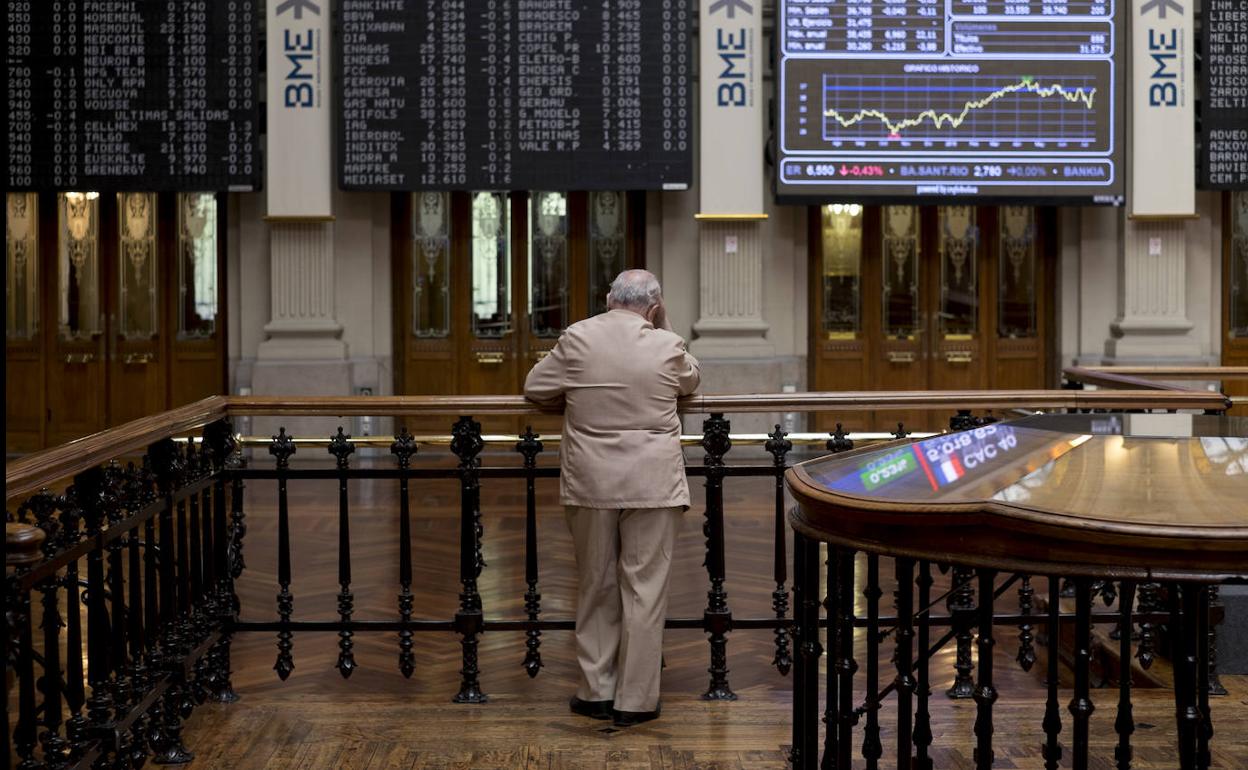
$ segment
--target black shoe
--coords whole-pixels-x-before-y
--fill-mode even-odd
[[[613,701],[609,700],[603,701],[585,701],[573,695],[569,704],[571,711],[576,714],[594,719],[603,720],[613,719]]]
[[[661,711],[661,706],[656,706],[655,711],[639,712],[612,710],[613,720],[614,727],[629,727],[644,723],[659,718]]]

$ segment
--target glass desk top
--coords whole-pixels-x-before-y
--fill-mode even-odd
[[[929,504],[997,501],[1011,506],[1097,520],[1194,527],[1248,527],[1248,418],[1171,414],[1078,414],[1070,415],[1039,415],[903,444],[813,460],[797,466],[812,486],[830,493],[887,504]]]

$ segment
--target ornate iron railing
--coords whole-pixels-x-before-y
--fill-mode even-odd
[[[216,397],[18,460],[6,467],[8,665],[17,679],[5,749],[23,769],[139,765],[149,756],[168,764],[191,759],[181,739],[182,722],[203,700],[231,701],[230,644],[236,633],[276,633],[276,673],[284,679],[294,667],[294,635],[301,631],[333,631],[339,635],[337,669],[346,678],[355,670],[354,635],[365,631],[397,633],[397,666],[404,677],[414,673],[413,636],[419,632],[456,632],[462,643],[461,679],[456,702],[485,702],[477,653],[478,636],[485,630],[524,631],[526,670],[534,677],[541,669],[541,632],[573,627],[572,620],[542,617],[536,530],[536,479],[557,477],[559,468],[539,465],[538,458],[550,448],[531,430],[513,440],[517,463],[484,465],[485,438],[473,414],[535,414],[540,412],[516,397],[273,399]],[[706,699],[736,699],[728,679],[727,642],[733,629],[771,629],[775,635],[773,665],[784,675],[793,663],[782,481],[794,443],[779,427],[762,442],[771,462],[736,464],[725,461],[734,444],[725,412],[908,408],[959,409],[956,427],[977,423],[972,408],[1219,410],[1226,404],[1216,393],[1102,391],[806,394],[695,397],[681,405],[685,412],[709,412],[697,441],[706,457],[687,468],[689,476],[705,478],[708,602],[701,618],[669,618],[668,628],[700,628],[708,634],[710,665]],[[301,445],[282,429],[266,444],[272,465],[246,462],[230,419],[254,414],[303,415],[456,415],[448,445],[456,467],[426,467],[413,463],[418,440],[402,428],[389,444],[391,467],[351,462],[358,442],[340,430],[320,447],[335,461],[332,468],[294,468],[290,461]],[[732,477],[769,478],[775,489],[773,616],[735,618],[725,590],[723,479]],[[459,607],[450,619],[418,619],[412,596],[411,482],[448,477],[459,481]],[[338,480],[338,617],[318,620],[293,620],[290,484],[313,479]],[[359,479],[389,479],[398,485],[400,541],[395,617],[385,619],[355,618],[352,572],[350,488]],[[481,485],[505,477],[526,482],[524,618],[488,618],[477,585],[483,569]],[[277,489],[278,591],[273,621],[241,621],[234,580],[245,570],[245,484],[273,483]],[[955,581],[953,615],[929,623],[950,625],[961,652],[969,647],[974,609],[964,581]],[[853,438],[839,430],[819,441],[828,452],[851,448]],[[870,615],[854,625],[896,622]]]

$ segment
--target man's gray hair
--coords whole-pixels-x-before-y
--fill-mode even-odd
[[[621,272],[612,282],[607,297],[608,306],[644,311],[661,301],[661,287],[656,277],[648,271],[639,269],[632,269]]]

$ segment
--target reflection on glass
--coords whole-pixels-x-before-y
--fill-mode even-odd
[[[413,202],[412,225],[412,247],[413,335],[419,338],[444,338],[450,335],[450,288],[449,284],[450,212],[450,194],[446,192],[424,192],[416,195]]]
[[[36,336],[38,325],[38,195],[30,192],[7,193],[6,213],[6,338],[13,340],[29,340]]]
[[[215,320],[218,309],[218,288],[217,201],[214,193],[179,193],[178,198],[179,312],[179,338],[209,338],[215,333]]]
[[[58,332],[65,339],[88,338],[100,332],[102,323],[99,290],[98,241],[98,192],[67,192],[58,194]]]
[[[919,292],[919,210],[917,206],[885,206],[881,208],[882,220],[883,317],[885,334],[890,337],[907,338],[917,336],[920,327]]]
[[[860,329],[861,254],[862,248],[862,206],[855,204],[833,204],[822,206],[822,256],[823,330],[829,338],[844,337],[852,338]]]
[[[999,208],[1000,228],[998,279],[998,336],[1005,338],[1034,337],[1036,332],[1035,251],[1036,247],[1034,207],[1025,206],[1003,206]]]
[[[625,231],[626,221],[626,197],[623,192],[600,191],[589,193],[589,214],[590,218],[589,237],[589,310],[591,315],[606,311],[606,295],[615,276],[624,269],[626,241]]]
[[[1241,338],[1248,338],[1248,191],[1232,192],[1231,205],[1232,235],[1231,239],[1230,270],[1231,280],[1230,285],[1229,332],[1232,337]]]
[[[567,302],[568,227],[566,194],[559,192],[533,192],[530,199],[529,218],[529,287],[530,329],[534,336],[541,338],[557,338],[567,324],[568,313]]]
[[[1200,443],[1205,456],[1217,472],[1230,476],[1243,475],[1248,475],[1248,438],[1222,437],[1201,437]]]
[[[156,193],[131,192],[117,194],[119,215],[118,240],[118,270],[120,293],[120,336],[126,339],[150,339],[156,335],[157,316],[156,251]]]
[[[507,196],[501,193],[479,192],[472,196],[472,250],[471,275],[473,306],[472,311],[472,330],[475,337],[500,338],[511,332],[509,217]]]
[[[978,294],[977,290],[976,249],[978,234],[976,223],[976,209],[972,206],[939,206],[938,211],[938,249],[940,261],[940,296],[939,333],[945,337],[962,337],[974,334],[977,330],[976,316]]]

